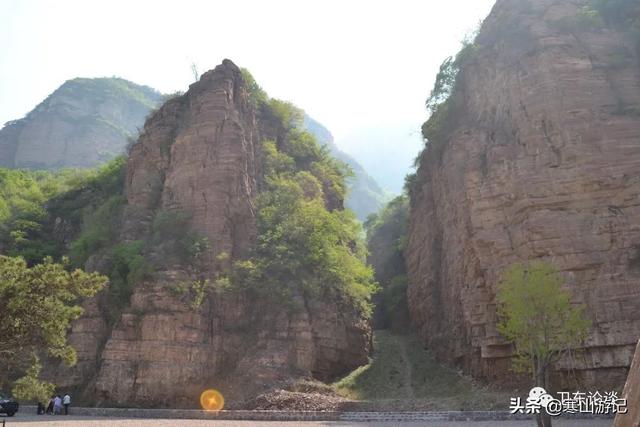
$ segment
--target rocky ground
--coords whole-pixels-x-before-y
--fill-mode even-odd
[[[425,351],[416,336],[397,334],[384,330],[374,332],[374,352],[369,364],[357,369],[331,386],[315,381],[308,380],[285,382],[251,400],[228,405],[227,409],[273,410],[385,412],[390,411],[434,411],[507,410],[510,393],[500,392],[483,387],[461,374],[438,363],[429,352]]]
[[[258,410],[288,410],[311,411],[340,411],[350,400],[338,395],[333,388],[322,383],[313,381],[297,381],[295,382],[282,384],[281,387],[266,393],[260,395],[255,398],[240,405],[241,409]]]

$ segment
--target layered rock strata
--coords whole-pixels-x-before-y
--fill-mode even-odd
[[[408,299],[412,320],[426,344],[442,358],[454,362],[476,376],[496,382],[510,380],[510,348],[496,331],[495,295],[501,272],[513,263],[537,259],[550,262],[561,271],[575,303],[585,304],[593,324],[584,351],[556,365],[561,375],[553,376],[560,387],[576,387],[622,388],[640,333],[640,66],[637,42],[625,31],[610,27],[592,29],[580,23],[586,2],[565,0],[499,0],[483,25],[476,42],[464,59],[452,98],[449,126],[442,141],[433,141],[422,156],[412,192],[407,258],[410,282]]]
[[[153,274],[153,278],[136,285],[129,305],[111,328],[100,319],[99,308],[89,306],[86,316],[74,324],[70,340],[79,349],[80,363],[68,378],[59,378],[62,386],[78,387],[98,404],[196,407],[200,392],[209,387],[218,388],[231,403],[253,396],[280,380],[305,377],[327,380],[366,362],[370,343],[370,329],[360,314],[337,301],[312,300],[298,294],[290,305],[256,300],[242,293],[214,294],[196,309],[170,291],[173,285],[195,279],[192,269],[177,265],[165,265]],[[189,212],[190,227],[208,240],[210,247],[203,262],[202,270],[206,276],[213,278],[220,264],[246,256],[256,236],[256,199],[261,187],[261,142],[267,138],[276,140],[281,137],[280,125],[253,104],[239,68],[226,59],[221,65],[203,75],[184,95],[167,101],[147,122],[138,142],[132,148],[127,168],[125,191],[127,199],[121,234],[122,241],[137,240],[149,235],[154,211]]]
[[[118,78],[98,78],[94,79],[78,78],[66,82],[50,95],[24,118],[7,123],[0,131],[0,167],[38,169],[84,168],[97,166],[125,152],[129,139],[136,136],[146,117],[161,101],[163,96],[155,90]]]

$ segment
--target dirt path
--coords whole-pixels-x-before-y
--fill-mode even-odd
[[[402,360],[403,376],[403,383],[402,387],[405,400],[406,399],[414,399],[415,396],[412,384],[413,372],[413,368],[410,359],[409,359],[405,341],[401,339],[396,339],[396,342],[400,348],[400,355]]]

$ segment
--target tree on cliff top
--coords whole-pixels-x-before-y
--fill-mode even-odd
[[[299,128],[303,115],[302,111],[290,103],[274,99],[268,99],[260,93],[262,113],[280,125],[283,134],[279,141],[264,141],[262,145],[263,173],[263,187],[257,200],[257,239],[249,258],[234,263],[231,271],[216,280],[217,288],[224,291],[245,290],[257,293],[262,300],[269,298],[281,305],[292,305],[297,294],[317,299],[330,295],[367,316],[371,314],[371,297],[377,288],[371,268],[366,265],[366,248],[361,235],[361,227],[352,213],[341,208],[347,191],[346,178],[351,172],[347,165],[331,157],[327,148],[320,145],[312,134]]]
[[[70,272],[65,269],[66,259],[62,264],[53,262],[51,258],[47,258],[40,264],[29,268],[23,258],[0,256],[0,312],[2,316],[0,328],[0,385],[9,378],[9,373],[13,374],[23,371],[31,363],[26,376],[16,382],[15,392],[23,398],[38,397],[51,387],[37,381],[39,369],[37,354],[43,350],[49,356],[61,359],[70,366],[76,362],[76,351],[67,343],[67,331],[71,322],[79,317],[84,310],[76,304],[79,298],[94,296],[106,283],[107,278],[96,273],[87,273],[78,269]]]
[[[587,335],[590,323],[584,316],[583,308],[572,304],[570,294],[562,288],[562,278],[552,265],[540,262],[525,264],[516,264],[505,271],[497,296],[499,321],[498,330],[505,338],[514,344],[516,357],[515,362],[516,369],[532,372],[534,385],[548,390],[548,380],[549,368],[561,355],[582,343]],[[550,417],[538,416],[538,426],[551,426]]]

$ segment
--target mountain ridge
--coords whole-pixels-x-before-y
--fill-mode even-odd
[[[139,85],[121,78],[113,77],[98,78],[75,78],[64,83],[21,119],[10,121],[0,130],[0,167],[53,170],[65,168],[86,168],[98,166],[125,151],[129,139],[136,136],[139,127],[151,110],[163,100],[164,96],[150,87]]]
[[[303,127],[313,134],[321,144],[326,145],[329,149],[333,156],[350,166],[355,175],[349,179],[350,189],[346,201],[346,207],[354,211],[361,221],[365,221],[369,215],[373,214],[379,211],[387,201],[391,199],[391,194],[384,190],[382,188],[373,177],[371,177],[359,162],[352,156],[339,148],[336,144],[332,133],[323,125],[308,115],[304,114]]]

